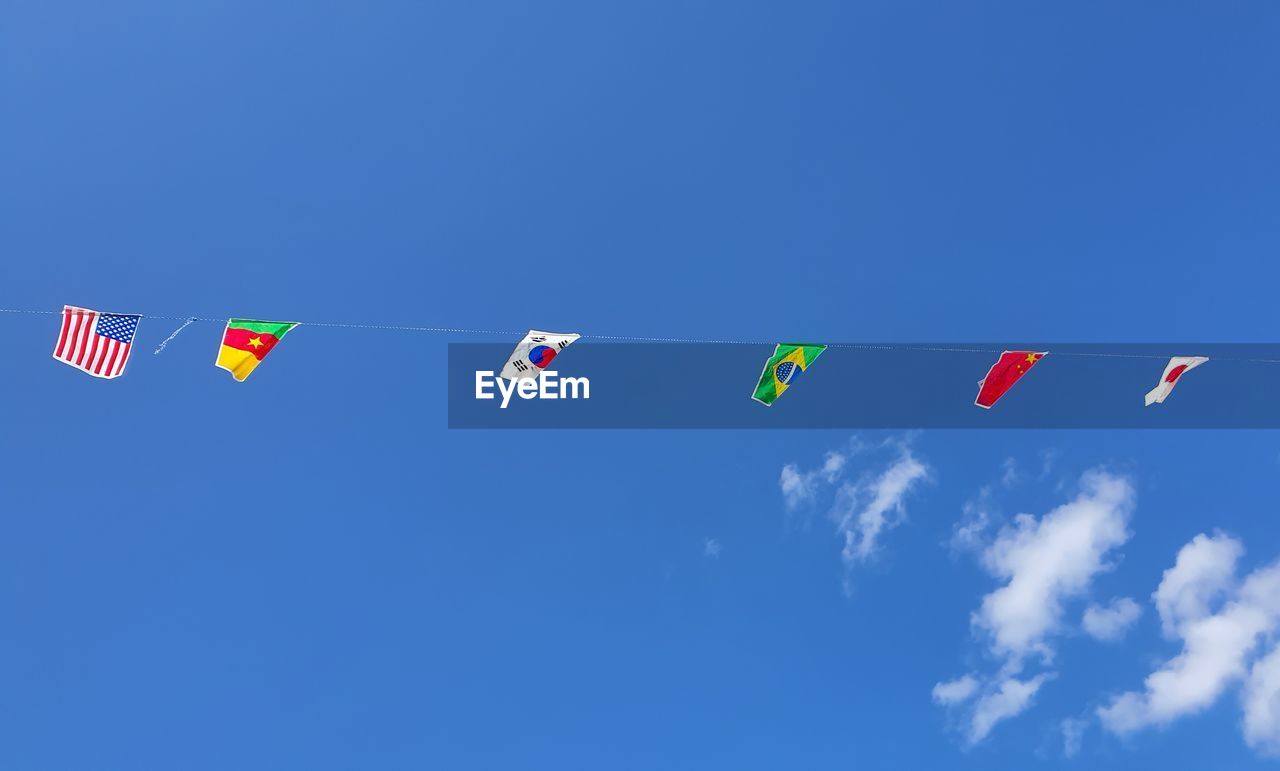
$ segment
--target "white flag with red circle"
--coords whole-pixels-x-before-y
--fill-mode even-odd
[[[1155,403],[1163,403],[1170,394],[1177,383],[1186,372],[1208,361],[1208,357],[1172,357],[1166,367],[1158,385],[1145,395],[1145,406],[1150,406]]]

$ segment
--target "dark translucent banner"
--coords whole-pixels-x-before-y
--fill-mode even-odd
[[[512,349],[510,344],[474,343],[450,344],[448,359],[448,420],[450,428],[1280,428],[1280,362],[1280,344],[1054,344],[1038,343],[915,344],[877,348],[829,348],[769,407],[750,399],[772,347],[740,344],[606,344],[577,342],[557,356],[541,379],[512,390],[512,383],[496,378]],[[1003,350],[1049,351],[990,411],[974,405],[979,383]],[[1210,361],[1185,375],[1165,403],[1144,407],[1144,395],[1158,384],[1170,356],[1208,356]]]

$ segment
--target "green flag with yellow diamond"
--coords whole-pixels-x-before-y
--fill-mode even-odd
[[[771,404],[796,381],[799,375],[807,369],[825,349],[826,345],[786,344],[777,344],[773,355],[767,360],[758,384],[752,396],[753,399],[767,406]]]

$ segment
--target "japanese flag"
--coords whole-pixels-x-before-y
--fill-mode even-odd
[[[1172,357],[1166,367],[1158,385],[1145,395],[1145,406],[1150,406],[1155,403],[1163,403],[1170,394],[1177,383],[1186,372],[1208,361],[1208,357]]]
[[[528,379],[536,379],[539,375],[555,358],[568,345],[580,338],[580,334],[570,333],[555,333],[530,330],[523,340],[517,345],[500,373],[501,377],[511,380]]]

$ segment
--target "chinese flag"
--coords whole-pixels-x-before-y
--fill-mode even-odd
[[[1042,358],[1048,353],[1046,352],[1016,351],[1005,351],[980,383],[980,388],[975,405],[989,409],[1028,371]]]

